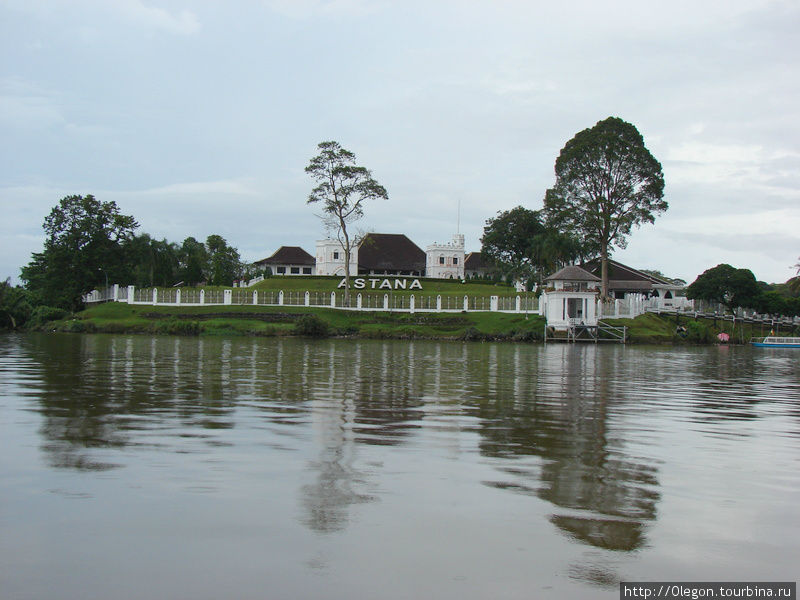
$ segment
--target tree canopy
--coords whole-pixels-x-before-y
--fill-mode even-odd
[[[602,295],[608,297],[608,260],[611,246],[625,248],[632,227],[654,222],[655,215],[666,211],[669,205],[663,200],[664,180],[661,166],[645,146],[643,138],[635,126],[615,117],[608,117],[591,128],[581,131],[565,144],[555,163],[556,183],[546,194],[544,203],[548,221],[560,230],[571,232],[580,238],[584,247],[597,247],[601,262]]]
[[[21,277],[37,303],[73,310],[81,306],[81,295],[105,283],[107,277],[111,281],[124,275],[127,268],[123,244],[131,239],[138,224],[132,216],[122,215],[114,202],[100,202],[91,195],[84,196],[74,195],[63,198],[45,219],[43,226],[46,236],[43,252],[33,254],[32,261],[21,270]]]
[[[507,278],[514,279],[528,280],[532,278],[539,282],[558,267],[575,259],[580,254],[576,238],[561,233],[545,224],[542,213],[519,206],[510,210],[498,213],[496,217],[487,220],[482,239],[481,254],[499,267]]]
[[[349,283],[351,251],[357,244],[346,227],[352,223],[363,217],[363,203],[368,200],[389,198],[385,188],[376,181],[369,170],[356,164],[356,158],[353,153],[345,149],[336,141],[326,141],[318,144],[319,154],[311,159],[305,170],[317,184],[308,197],[307,203],[322,203],[324,212],[329,219],[325,221],[336,230],[338,239],[344,253],[346,284],[344,290],[346,303],[349,299]]]
[[[750,269],[737,269],[728,264],[720,264],[701,273],[687,289],[687,298],[692,299],[698,299],[721,304],[731,311],[737,308],[757,308],[761,299],[762,291]]]

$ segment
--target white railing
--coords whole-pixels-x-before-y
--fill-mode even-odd
[[[422,294],[367,293],[369,292],[350,293],[348,305],[344,305],[344,292],[314,292],[298,290],[251,290],[244,287],[229,289],[161,288],[137,288],[133,286],[121,287],[116,285],[105,292],[95,290],[82,298],[85,303],[112,301],[123,302],[133,305],[203,306],[237,305],[326,307],[347,310],[364,311],[431,312],[495,312],[540,314],[540,299],[529,295],[504,296],[472,296],[467,294],[462,296]]]

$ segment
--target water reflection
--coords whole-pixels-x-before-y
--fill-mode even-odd
[[[667,351],[616,347],[325,340],[180,338],[123,336],[35,335],[15,338],[13,381],[5,378],[6,394],[28,398],[27,409],[38,412],[39,440],[50,467],[87,472],[125,468],[129,449],[158,453],[201,454],[208,463],[217,460],[216,449],[234,449],[231,462],[256,455],[266,461],[300,466],[286,476],[298,520],[309,533],[327,538],[345,533],[362,507],[382,501],[387,474],[375,453],[413,451],[486,467],[472,484],[498,497],[516,499],[542,514],[543,526],[581,551],[568,569],[571,576],[605,587],[619,581],[617,558],[647,548],[663,501],[662,464],[675,436],[688,429],[714,440],[759,435],[756,426],[777,409],[795,421],[776,435],[800,434],[800,375],[790,355],[727,352],[716,348]],[[408,471],[421,463],[409,462]]]

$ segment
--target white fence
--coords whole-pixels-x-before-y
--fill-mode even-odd
[[[527,295],[507,296],[471,296],[377,293],[350,293],[349,304],[345,305],[343,292],[314,292],[294,290],[278,290],[274,291],[252,290],[242,287],[229,289],[159,288],[136,288],[132,286],[123,287],[115,285],[103,291],[96,290],[84,296],[84,303],[121,302],[136,305],[198,306],[243,305],[274,306],[311,306],[363,311],[434,312],[498,312],[540,314],[539,298]]]

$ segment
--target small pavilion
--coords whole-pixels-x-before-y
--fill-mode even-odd
[[[579,326],[596,327],[598,322],[596,301],[601,279],[581,267],[573,265],[563,268],[545,279],[546,287],[543,297],[544,307],[544,313],[548,326],[556,330],[566,330],[572,327]]]

